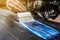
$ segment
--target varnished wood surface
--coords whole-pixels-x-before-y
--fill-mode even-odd
[[[2,9],[0,9],[0,40],[39,40],[41,39],[32,34],[28,32],[24,29],[13,22],[13,21],[16,17],[15,16],[17,15],[13,15],[15,14],[10,11]]]
[[[41,40],[35,36],[32,34],[31,34],[24,29],[20,27],[13,23],[13,24],[9,26],[5,26],[5,25],[0,23],[0,40]],[[8,25],[8,24],[7,23],[7,25]],[[11,27],[10,28],[10,26],[11,26]]]
[[[37,38],[34,38],[35,36],[31,34],[30,35],[27,31],[13,23],[12,21],[11,23],[10,23],[6,25],[4,23],[0,23],[0,40],[32,40]]]

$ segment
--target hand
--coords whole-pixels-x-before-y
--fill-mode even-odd
[[[26,7],[18,0],[7,0],[7,4],[6,2],[8,9],[9,9],[13,11],[20,12],[26,11]]]
[[[54,20],[50,18],[48,20],[55,22],[56,22],[60,23],[60,15],[57,15],[59,16],[55,19]]]

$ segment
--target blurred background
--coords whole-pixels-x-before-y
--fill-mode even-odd
[[[1,9],[0,9],[0,25],[1,27],[0,28],[1,32],[0,32],[0,38],[1,40],[44,40],[43,39],[35,35],[35,34],[33,34],[27,30],[19,26],[20,26],[13,22],[13,21],[16,21],[19,22],[19,19],[22,20],[22,18],[20,18],[18,19],[18,17],[17,17],[18,15],[15,14],[18,14],[18,13],[21,14],[22,11],[22,14],[24,14],[25,16],[22,15],[22,17],[24,17],[23,20],[25,20],[26,21],[26,18],[28,21],[31,20],[32,18],[29,19],[29,17],[32,17],[33,16],[33,18],[37,20],[37,19],[40,20],[39,22],[45,23],[44,24],[48,25],[49,24],[49,26],[54,26],[52,28],[56,28],[56,29],[59,29],[60,32],[60,23],[55,23],[56,21],[60,22],[60,15],[57,18],[56,20],[53,20],[53,19],[49,19],[50,21],[47,21],[43,19],[44,17],[42,17],[40,16],[40,13],[42,14],[43,13],[44,14],[44,12],[46,12],[48,14],[48,12],[44,11],[43,12],[40,12],[40,8],[42,6],[43,3],[42,3],[42,0],[39,0],[37,1],[37,0],[18,0],[17,3],[19,2],[21,3],[16,5],[16,3],[14,4],[12,3],[13,5],[10,4],[9,6],[9,1],[12,1],[12,0],[0,0],[0,7]],[[28,15],[29,17],[27,17],[25,18],[26,15],[24,14],[24,12],[26,13],[27,12],[27,13],[30,13],[29,15]],[[19,5],[21,4],[21,5],[23,5],[21,6],[22,9],[19,9],[20,6]],[[29,15],[32,14],[32,16],[29,16]],[[47,0],[43,0],[43,2]],[[45,10],[41,8],[42,10]],[[60,35],[58,39],[60,38]],[[38,7],[37,5],[39,5]],[[7,9],[6,11],[5,9]],[[18,20],[16,20],[17,18]],[[52,22],[51,20],[53,20]],[[22,6],[24,6],[22,7]],[[50,9],[49,10],[50,11]],[[35,14],[35,13],[37,13]],[[53,15],[53,13],[52,14]],[[42,16],[44,16],[42,15]],[[41,19],[41,18],[43,18]],[[59,25],[57,26],[57,25]],[[49,31],[47,30],[47,31]],[[15,1],[15,0],[14,0]],[[11,3],[11,2],[10,3]],[[15,5],[15,6],[14,5]],[[23,8],[24,8],[24,9]],[[46,9],[47,10],[47,9]],[[53,10],[53,9],[52,9]],[[31,12],[31,13],[30,12]],[[39,13],[39,14],[38,13]],[[20,16],[20,15],[19,15]],[[41,17],[41,18],[40,17]],[[28,18],[28,19],[27,19]],[[29,19],[29,20],[28,19]],[[57,37],[56,38],[57,38]]]

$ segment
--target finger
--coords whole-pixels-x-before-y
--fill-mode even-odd
[[[16,0],[14,1],[20,6],[18,7],[22,6],[23,10],[26,10],[26,8],[20,1]]]
[[[10,7],[9,9],[13,8],[12,7],[20,11],[24,11],[19,7],[18,6],[18,5],[13,2],[8,0],[7,3],[7,7],[11,6]]]
[[[8,1],[10,2],[6,5],[10,5],[9,6],[21,11],[22,11],[22,9],[18,7],[15,6],[18,5],[12,2],[13,1]]]
[[[19,12],[19,10],[18,10],[13,7],[9,5],[8,6],[7,5],[8,9],[16,13],[17,12]]]
[[[22,9],[15,6],[14,4],[10,3],[10,5],[9,3],[10,7],[12,7],[20,11],[22,11]]]
[[[16,3],[18,2],[13,1],[10,2],[14,5],[14,7],[19,9],[23,11],[24,11],[24,9],[21,4],[20,5]]]

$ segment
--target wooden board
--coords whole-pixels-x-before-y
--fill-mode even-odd
[[[15,14],[10,11],[7,10],[0,9],[0,40],[40,40],[40,38],[30,33],[29,32],[21,27],[19,27],[17,24],[14,23],[13,21],[14,20],[14,16],[11,17],[11,13],[12,15]],[[10,18],[11,17],[11,18]],[[13,18],[12,17],[13,17]],[[13,20],[12,20],[13,19]]]

